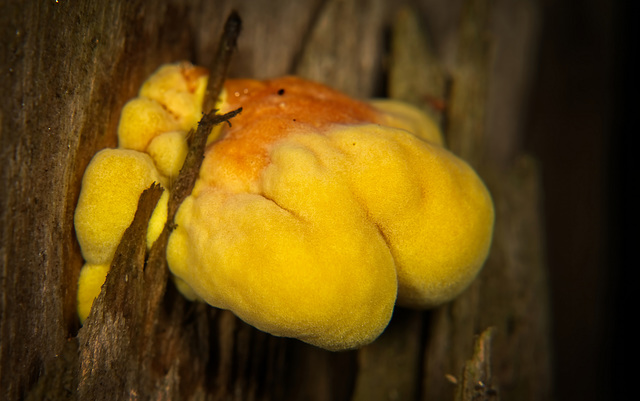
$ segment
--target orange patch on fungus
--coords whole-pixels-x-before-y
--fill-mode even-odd
[[[212,163],[222,166],[242,181],[251,182],[257,178],[264,167],[269,163],[268,150],[270,145],[294,132],[322,133],[330,127],[337,124],[379,123],[381,118],[379,112],[369,104],[351,98],[324,85],[295,77],[289,76],[266,81],[261,81],[246,79],[229,80],[224,84],[227,96],[222,112],[242,107],[242,113],[233,119],[230,127],[224,127],[220,140],[210,144],[206,154],[203,169],[215,168]]]

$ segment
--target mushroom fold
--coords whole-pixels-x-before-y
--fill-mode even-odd
[[[240,318],[259,329],[278,336],[292,337],[329,350],[351,349],[370,343],[386,328],[396,304],[417,308],[433,307],[453,299],[469,285],[483,265],[491,243],[494,215],[492,200],[484,184],[470,166],[444,148],[441,133],[428,117],[408,105],[391,101],[360,102],[322,85],[291,76],[267,81],[228,80],[219,106],[223,113],[242,106],[243,112],[211,135],[198,181],[193,191],[178,210],[166,257],[179,289],[190,299],[200,299],[216,307],[231,310]],[[149,79],[129,112],[123,111],[119,134],[120,144],[154,160],[159,179],[171,179],[185,154],[181,133],[200,111],[206,74],[184,63],[164,66]],[[83,231],[93,223],[80,221],[76,213],[76,231]],[[86,258],[96,251],[80,242]],[[174,110],[158,121],[159,110]]]

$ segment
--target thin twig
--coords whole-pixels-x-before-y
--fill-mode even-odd
[[[168,241],[168,233],[172,230],[175,214],[184,199],[189,196],[197,179],[204,155],[207,139],[213,127],[218,124],[225,122],[241,112],[241,108],[223,115],[216,115],[213,108],[222,90],[233,52],[236,47],[237,40],[240,34],[242,22],[237,12],[232,11],[227,20],[217,48],[215,61],[210,71],[209,81],[203,102],[203,109],[206,113],[201,120],[195,132],[190,132],[188,137],[192,138],[190,142],[187,156],[179,174],[171,190],[171,195],[168,205],[168,212],[167,221],[163,233],[153,246],[166,249],[166,241]],[[164,258],[164,252],[156,252],[152,251],[147,264],[158,263],[150,258],[155,254]]]
[[[167,271],[166,252],[169,236],[175,225],[174,220],[175,214],[185,198],[191,194],[193,188],[203,162],[207,139],[215,125],[225,122],[241,112],[241,108],[223,115],[216,115],[216,110],[211,110],[211,105],[215,105],[223,85],[237,38],[240,33],[241,21],[237,13],[233,12],[228,18],[218,46],[217,56],[211,69],[203,110],[208,110],[199,123],[197,129],[189,133],[191,139],[187,156],[178,176],[171,189],[167,212],[167,220],[160,236],[153,244],[147,259],[145,271],[145,285],[148,290],[146,300],[148,313],[144,322],[144,331],[146,335],[150,335],[156,320],[157,307],[165,292],[168,273]]]
[[[228,69],[233,51],[236,49],[236,44],[242,28],[242,23],[241,19],[236,11],[232,11],[227,20],[218,46],[214,63],[210,71],[210,75],[206,91],[202,110],[206,113],[213,109],[220,93],[227,75]]]
[[[189,134],[192,138],[187,156],[179,174],[171,190],[171,197],[169,201],[168,208],[167,226],[170,226],[177,210],[182,202],[191,192],[199,173],[201,165],[203,161],[207,139],[213,127],[223,122],[227,122],[242,111],[242,107],[223,115],[217,115],[215,110],[213,110],[203,116],[199,123],[196,131]]]
[[[158,306],[165,292],[168,273],[167,269],[166,252],[170,233],[175,226],[174,221],[175,214],[186,197],[190,195],[197,179],[204,157],[207,139],[215,125],[226,122],[241,112],[241,108],[223,115],[216,115],[216,110],[212,109],[221,92],[229,65],[241,28],[241,21],[239,15],[233,11],[226,22],[218,47],[214,64],[210,70],[209,82],[203,103],[203,110],[208,110],[200,121],[196,130],[189,133],[190,140],[188,153],[179,174],[170,191],[170,197],[167,208],[167,220],[160,236],[153,244],[147,259],[145,271],[145,287],[147,288],[146,305],[147,314],[143,323],[145,336],[151,336],[157,318]],[[153,342],[148,342],[150,347]]]

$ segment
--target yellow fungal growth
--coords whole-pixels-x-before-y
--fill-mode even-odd
[[[136,150],[144,152],[153,138],[165,132],[180,130],[186,133],[190,129],[195,126],[201,117],[201,108],[207,82],[207,71],[200,67],[195,67],[188,63],[180,63],[163,66],[157,71],[143,84],[138,97],[128,102],[123,109],[118,129],[119,147]]]
[[[178,122],[181,130],[188,130],[198,123],[201,117],[203,97],[206,90],[208,71],[201,67],[196,67],[189,63],[163,65],[142,86],[139,93],[139,97],[153,100],[164,107]]]
[[[78,293],[78,313],[82,322],[87,317],[94,299],[99,293],[115,251],[125,230],[132,222],[141,193],[154,182],[162,184],[165,190],[149,222],[147,234],[147,245],[149,249],[161,232],[167,219],[168,185],[177,175],[187,154],[186,132],[200,119],[202,100],[207,81],[206,70],[187,63],[180,63],[163,67],[144,84],[139,96],[127,103],[123,109],[118,130],[119,149],[106,149],[97,153],[91,161],[84,174],[81,191],[75,213],[75,224],[76,234],[86,263],[81,272]]]
[[[78,314],[81,322],[85,321],[89,314],[94,300],[100,293],[101,288],[104,283],[109,270],[109,264],[104,264],[96,265],[87,263],[82,267],[78,281],[78,293],[77,297],[78,301]]]
[[[178,210],[166,257],[177,287],[190,299],[201,299],[216,307],[231,310],[244,321],[273,335],[292,337],[329,350],[355,349],[374,340],[386,327],[396,304],[419,308],[432,307],[453,299],[469,285],[484,263],[491,242],[494,214],[492,200],[482,181],[468,165],[444,148],[441,133],[430,119],[412,107],[393,101],[360,102],[322,85],[290,76],[269,81],[227,80],[220,112],[242,107],[244,112],[213,133],[194,190]],[[190,92],[179,76],[196,76],[200,88],[202,75],[179,72],[189,66],[184,63],[162,68],[143,85],[140,98],[152,99],[174,113],[149,129],[139,126],[141,120],[123,115],[119,129],[120,144],[139,143],[135,149],[149,153],[161,180],[174,177],[185,154],[184,127],[159,130],[160,125],[189,120],[202,106],[170,94]]]
[[[188,152],[188,148],[186,132],[182,131],[172,131],[158,135],[151,140],[147,148],[147,152],[153,160],[159,172],[165,177],[173,178],[177,177]]]
[[[377,99],[370,102],[374,107],[384,111],[382,118],[382,125],[404,130],[423,140],[436,145],[444,146],[442,134],[435,122],[420,110],[406,103],[385,99]]]
[[[133,219],[141,193],[154,182],[162,182],[151,158],[146,154],[132,150],[120,149],[105,149],[96,154],[85,171],[82,184],[82,188],[75,213],[75,225],[76,233],[85,261],[92,264],[109,264],[113,257],[122,235]],[[149,234],[153,236],[152,241],[159,235],[157,216],[152,216]],[[153,214],[163,214],[162,208],[157,208]],[[166,209],[167,196],[163,194],[165,198],[158,203],[164,203]],[[163,217],[166,221],[166,210]]]
[[[74,219],[76,234],[86,264],[82,269],[79,281],[78,310],[81,322],[87,317],[94,299],[99,293],[122,235],[133,219],[141,193],[154,182],[162,183],[162,179],[156,169],[151,158],[146,154],[128,149],[106,149],[97,153],[91,161],[84,174],[82,188],[76,209]],[[168,192],[165,191],[151,217],[147,233],[147,246],[150,247],[160,234],[167,217]]]

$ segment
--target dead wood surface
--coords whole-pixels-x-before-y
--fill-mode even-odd
[[[541,238],[538,171],[534,160],[517,152],[521,103],[529,77],[525,67],[517,63],[510,76],[496,76],[496,60],[512,60],[499,52],[531,44],[534,23],[512,31],[494,23],[496,16],[526,16],[535,20],[535,7],[527,1],[508,7],[504,1],[435,1],[416,3],[418,26],[435,40],[434,51],[404,64],[410,72],[400,72],[387,57],[411,57],[404,47],[391,51],[386,35],[410,27],[393,25],[401,3],[379,0],[320,0],[259,2],[247,1],[158,0],[99,2],[3,2],[0,18],[1,107],[0,118],[0,399],[170,399],[175,400],[260,399],[355,400],[364,399],[454,399],[456,388],[445,376],[462,378],[465,362],[473,357],[475,336],[495,326],[490,348],[493,385],[502,399],[548,399],[551,386],[546,278]],[[222,23],[232,9],[239,11],[245,25],[229,75],[263,78],[296,72],[360,97],[385,94],[385,75],[392,84],[395,74],[423,79],[413,66],[439,59],[438,74],[444,74],[433,87],[397,82],[387,92],[428,108],[442,99],[447,107],[446,121],[452,149],[470,159],[491,188],[498,216],[491,256],[479,279],[457,301],[431,312],[398,310],[383,337],[359,352],[330,353],[292,340],[277,338],[253,329],[226,312],[185,301],[170,284],[162,301],[162,308],[148,329],[130,332],[116,321],[110,328],[79,328],[75,310],[76,284],[82,260],[73,232],[73,215],[83,171],[97,150],[116,145],[115,131],[122,105],[134,95],[145,78],[161,64],[184,59],[210,66]],[[504,94],[516,100],[501,108],[510,123],[496,123],[495,97]],[[496,27],[508,32],[520,32],[505,45]],[[126,352],[126,359],[113,358],[119,352]],[[406,87],[426,89],[410,94]],[[149,349],[150,361],[139,360]],[[451,78],[450,94],[444,82]],[[429,45],[418,40],[417,48]]]

